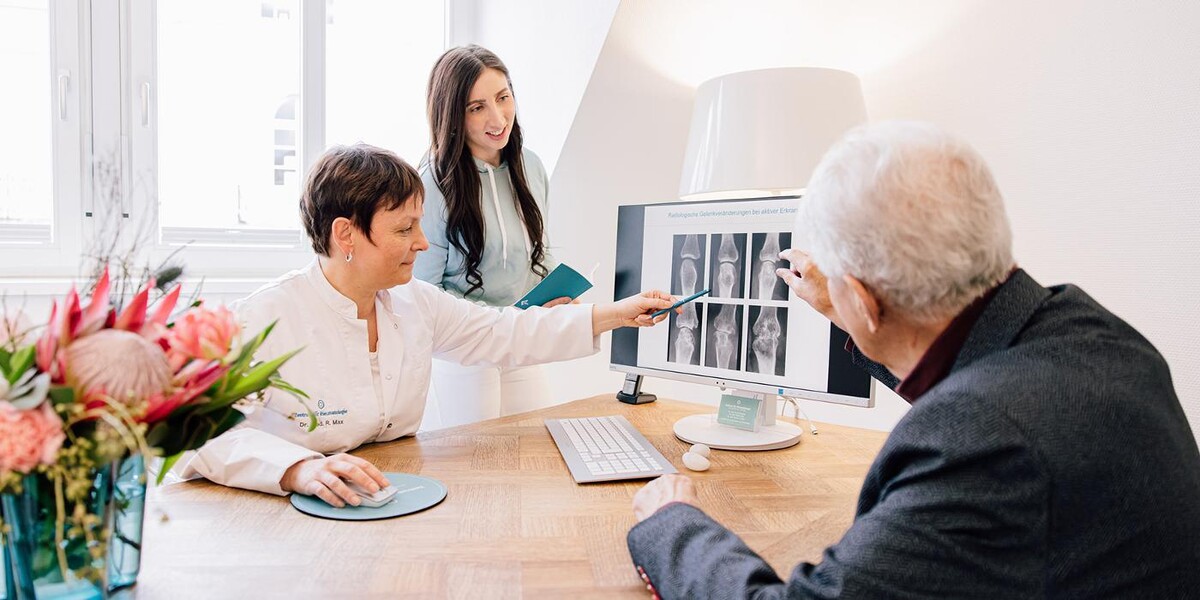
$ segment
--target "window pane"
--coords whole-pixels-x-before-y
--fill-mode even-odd
[[[181,230],[192,236],[196,228],[248,229],[298,229],[299,163],[297,156],[300,76],[300,9],[298,0],[251,2],[244,0],[159,0],[157,6],[158,142],[159,222],[161,228]]]
[[[49,241],[53,212],[53,150],[50,27],[48,0],[0,0],[0,81],[4,84],[0,97],[0,180],[0,242]]]
[[[392,150],[415,166],[429,145],[425,106],[425,90],[432,65],[444,50],[444,3],[440,1],[398,2],[391,0],[332,0],[327,17],[327,42],[326,143],[347,144],[361,141]]]

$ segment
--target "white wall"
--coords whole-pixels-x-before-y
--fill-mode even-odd
[[[1136,4],[1111,0],[1100,2],[867,1],[839,3],[777,1],[738,5],[715,1],[621,2],[551,181],[560,209],[551,215],[551,236],[575,241],[558,255],[571,264],[600,263],[608,268],[590,299],[610,298],[616,205],[676,200],[693,90],[704,79],[734,71],[777,66],[824,66],[850,70],[861,77],[871,119],[903,118],[933,121],[969,139],[989,160],[1007,200],[1019,263],[1044,284],[1075,282],[1146,335],[1171,364],[1177,391],[1195,431],[1200,433],[1200,324],[1194,315],[1200,288],[1200,205],[1193,200],[1200,181],[1200,41],[1200,3],[1178,0]],[[600,355],[552,370],[552,382],[560,399],[615,390],[620,377],[606,372],[607,346]],[[902,401],[885,391],[872,411],[806,404],[814,418],[888,429],[907,409]],[[652,380],[647,390],[682,399],[714,401],[716,390]]]
[[[472,43],[479,44],[495,52],[509,69],[517,102],[519,119],[525,136],[525,146],[537,153],[551,174],[554,170],[560,153],[618,4],[617,0],[591,0],[584,2],[563,2],[559,0],[508,0],[501,2],[470,0],[451,0],[451,26],[448,42],[450,47]]]

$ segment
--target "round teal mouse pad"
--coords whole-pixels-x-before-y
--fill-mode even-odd
[[[426,477],[394,472],[383,473],[398,491],[389,503],[377,508],[345,506],[344,508],[335,508],[318,497],[295,494],[290,495],[291,505],[301,512],[316,517],[337,520],[362,521],[392,518],[414,513],[431,507],[441,502],[447,495],[447,488],[439,481]]]

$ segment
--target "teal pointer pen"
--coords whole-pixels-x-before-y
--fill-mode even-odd
[[[651,318],[656,318],[661,315],[669,312],[685,304],[703,296],[709,293],[711,289],[706,289],[680,300],[669,307],[652,313]]]

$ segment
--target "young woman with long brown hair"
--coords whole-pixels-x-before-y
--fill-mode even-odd
[[[523,147],[523,134],[517,118],[516,102],[508,69],[495,54],[477,44],[449,49],[435,64],[429,81],[427,107],[432,145],[419,171],[427,193],[422,224],[431,246],[416,262],[415,276],[469,300],[495,307],[511,306],[558,264],[548,248],[546,231],[549,178],[538,156]],[[436,402],[431,402],[427,425],[450,426],[541,407],[550,403],[548,384],[540,367],[472,367],[435,361],[433,377]],[[546,305],[551,306],[570,301],[560,298]]]

